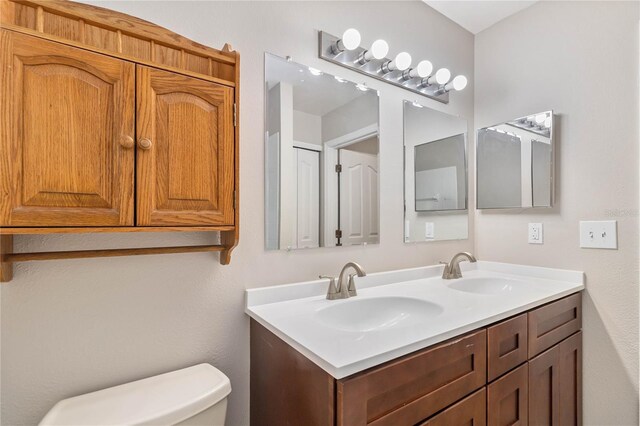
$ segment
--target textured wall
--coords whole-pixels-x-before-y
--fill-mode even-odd
[[[483,259],[582,270],[587,274],[587,289],[584,300],[584,423],[590,425],[638,425],[638,75],[638,36],[639,2],[541,2],[476,35],[475,127],[482,127],[532,113],[552,109],[558,115],[556,136],[558,140],[556,206],[549,210],[515,210],[508,213],[483,211],[475,214],[477,254]],[[579,249],[579,220],[618,219],[619,251]],[[527,245],[527,222],[544,222],[544,245]]]
[[[243,311],[244,288],[312,279],[320,273],[336,273],[347,260],[359,261],[369,272],[431,264],[462,250],[472,250],[473,240],[412,245],[403,244],[402,137],[402,99],[414,100],[466,118],[473,129],[473,87],[453,95],[450,105],[439,104],[317,59],[317,29],[339,34],[351,25],[361,30],[364,44],[384,36],[394,53],[405,48],[417,58],[429,58],[433,63],[467,75],[473,81],[473,36],[420,2],[318,2],[111,2],[98,5],[123,11],[167,27],[207,45],[221,47],[227,41],[242,53],[241,135],[241,240],[229,266],[220,266],[215,254],[194,254],[21,263],[16,267],[14,281],[1,287],[2,399],[2,425],[36,424],[56,400],[201,362],[210,362],[229,375],[233,387],[229,410],[229,425],[248,425],[248,341],[248,320]],[[381,244],[377,246],[283,252],[264,252],[264,173],[263,158],[264,106],[263,57],[265,50],[282,56],[291,55],[294,60],[359,82],[363,81],[380,91]],[[210,241],[210,235],[108,235],[17,237],[19,250],[44,250],[156,245],[197,244]]]

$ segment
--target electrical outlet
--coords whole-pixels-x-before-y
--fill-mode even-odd
[[[425,225],[425,239],[429,240],[435,238],[435,224],[432,222],[426,222]]]
[[[529,244],[543,244],[543,223],[529,223],[528,232],[528,240]]]
[[[580,221],[580,248],[587,248],[617,249],[617,221]]]

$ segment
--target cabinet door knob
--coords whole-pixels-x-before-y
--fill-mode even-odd
[[[151,148],[152,144],[151,140],[146,138],[145,138],[138,140],[138,146],[140,149],[147,150]]]
[[[131,149],[134,145],[134,141],[132,137],[127,135],[123,135],[120,140],[120,144],[123,148],[127,149]]]

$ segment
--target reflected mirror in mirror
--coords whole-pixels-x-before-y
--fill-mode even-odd
[[[422,106],[416,102],[404,101],[404,139],[405,161],[404,179],[405,185],[405,229],[404,238],[405,242],[414,242],[464,239],[468,238],[467,185],[466,151],[467,141],[467,123],[465,119]]]
[[[482,209],[493,209],[539,207],[551,207],[553,200],[553,111],[545,111],[496,125],[480,129],[477,134],[477,208]]]
[[[367,87],[267,53],[265,59],[266,117],[265,148],[265,240],[267,249],[292,249],[374,244],[379,242],[379,183],[378,92]]]

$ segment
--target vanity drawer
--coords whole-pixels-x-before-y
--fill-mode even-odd
[[[529,358],[532,358],[569,336],[581,329],[582,323],[582,314],[581,293],[575,294],[551,303],[536,309],[528,313],[528,350]]]
[[[485,426],[487,413],[486,398],[486,388],[482,389],[464,399],[423,423],[419,426],[443,426],[462,425]]]
[[[507,372],[528,360],[527,341],[527,315],[526,313],[487,328],[488,352],[487,358],[488,370],[488,381],[492,381]]]
[[[483,386],[486,382],[486,330],[481,330],[391,362],[337,382],[337,426],[356,426],[369,425],[382,426],[413,425],[429,417]]]

